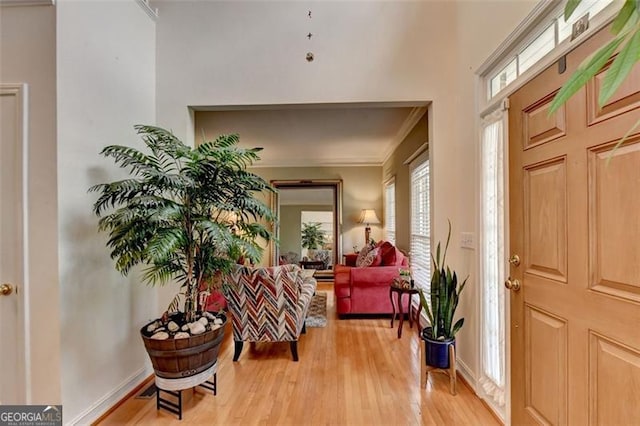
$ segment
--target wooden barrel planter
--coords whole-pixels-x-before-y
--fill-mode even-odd
[[[222,326],[218,329],[205,331],[201,334],[189,337],[190,338],[160,340],[152,339],[146,331],[147,326],[153,323],[153,321],[143,327],[140,331],[144,344],[152,363],[156,376],[168,379],[177,379],[196,375],[212,367],[216,361],[224,335],[227,319],[225,315],[212,313],[223,320]]]

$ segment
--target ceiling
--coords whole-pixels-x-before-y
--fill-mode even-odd
[[[381,165],[387,157],[404,139],[426,111],[426,105],[414,103],[382,103],[365,105],[350,104],[326,105],[280,106],[218,108],[196,108],[195,122],[196,140],[200,139],[203,131],[208,139],[221,134],[236,133],[240,135],[241,147],[264,147],[258,167]]]

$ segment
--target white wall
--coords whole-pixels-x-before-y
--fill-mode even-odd
[[[484,1],[363,2],[188,2],[159,1],[161,18],[158,27],[158,119],[160,124],[172,128],[179,136],[192,137],[193,123],[186,106],[393,101],[433,101],[429,113],[430,152],[432,163],[434,241],[446,239],[447,219],[452,221],[454,243],[462,230],[477,233],[476,178],[475,83],[474,70],[499,44],[534,5],[533,1]],[[475,328],[476,254],[454,244],[450,249],[450,261],[461,276],[471,275],[467,298],[462,305],[461,314],[467,317],[467,325],[460,335],[459,357],[472,377],[477,369],[478,353]],[[316,58],[312,64],[303,60],[306,51],[314,51]],[[309,42],[304,36],[309,32],[316,34]],[[305,15],[310,8],[313,16],[311,20]]]
[[[159,8],[158,37],[158,118],[160,124],[171,128],[180,136],[188,136],[193,127],[186,106],[213,105],[241,105],[371,101],[423,100],[431,98],[430,87],[437,87],[434,82],[447,74],[455,55],[438,42],[425,50],[425,42],[439,40],[453,22],[455,8],[451,2],[296,2],[280,1],[258,2],[160,0],[156,3]],[[309,64],[305,59],[306,51],[314,51],[316,60]],[[311,41],[305,37],[309,31],[315,34]],[[308,9],[312,9],[312,20],[307,17]]]
[[[28,83],[28,89],[28,222],[29,234],[27,264],[28,286],[26,297],[31,314],[27,339],[30,349],[30,357],[27,361],[28,379],[28,402],[39,404],[57,404],[61,402],[60,389],[60,328],[57,319],[60,313],[58,279],[56,155],[56,60],[55,56],[56,34],[55,9],[53,5],[19,6],[0,6],[0,83]]]
[[[449,259],[456,267],[459,277],[470,277],[459,307],[465,318],[465,325],[458,336],[461,364],[471,381],[475,381],[476,372],[480,369],[478,331],[479,314],[477,310],[479,265],[478,250],[461,249],[460,244],[460,232],[473,232],[477,248],[479,233],[478,175],[479,171],[478,154],[479,137],[476,125],[478,118],[476,114],[476,81],[475,71],[516,27],[534,7],[538,0],[464,0],[456,3],[457,9],[457,62],[451,95],[454,109],[451,120],[431,122],[435,128],[450,124],[457,132],[448,144],[442,144],[436,139],[434,144],[435,150],[432,163],[436,173],[433,179],[437,195],[442,191],[434,203],[435,211],[436,241],[446,239],[447,225],[446,221],[449,216],[453,224],[452,242],[453,248]],[[449,203],[449,208],[443,209],[442,199],[449,200],[448,191],[455,196],[455,203]]]
[[[124,176],[109,159],[99,156],[99,151],[108,144],[141,144],[132,127],[136,123],[155,124],[155,23],[134,0],[120,1],[61,1],[57,3],[58,121],[58,196],[62,362],[62,399],[66,421],[87,424],[116,402],[151,372],[139,333],[144,321],[158,316],[155,290],[140,285],[137,273],[123,278],[115,269],[106,247],[107,235],[97,233],[97,219],[92,213],[92,205],[98,195],[86,191],[92,185],[118,179]]]

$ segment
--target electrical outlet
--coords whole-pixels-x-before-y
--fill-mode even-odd
[[[470,232],[463,232],[461,233],[460,246],[463,248],[474,249],[474,233]]]

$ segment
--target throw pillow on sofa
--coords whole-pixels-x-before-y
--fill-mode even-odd
[[[362,263],[371,249],[371,247],[367,245],[366,244],[358,253],[358,255],[355,264],[356,267],[359,267]]]
[[[376,254],[375,258],[370,266],[374,267],[377,266],[382,266],[382,255],[381,251],[379,247],[377,247],[371,250],[376,252]]]
[[[384,266],[395,265],[396,259],[395,250],[395,246],[389,242],[384,242],[380,248],[382,260],[382,265]]]
[[[361,259],[360,256],[356,262],[356,267],[362,267],[379,266],[379,261],[376,266],[376,260],[380,261],[379,252],[379,248],[373,248],[368,251]]]
[[[398,249],[394,245],[387,241],[383,243],[380,247],[381,257],[381,266],[401,266],[405,257],[403,253]]]

